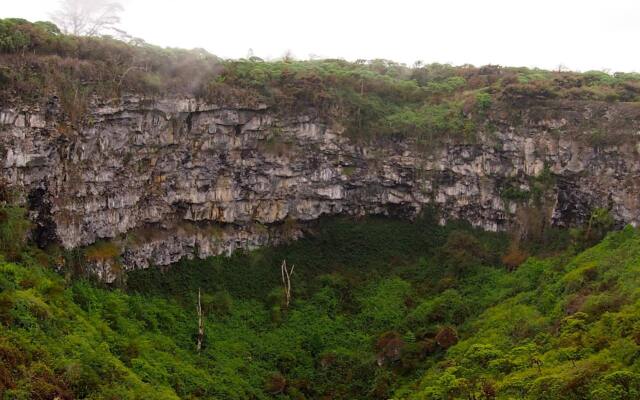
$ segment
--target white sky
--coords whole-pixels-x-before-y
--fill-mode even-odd
[[[277,58],[290,50],[296,58],[307,58],[311,55],[333,58],[358,59],[384,58],[411,64],[416,61],[482,65],[487,64],[538,67],[553,69],[562,65],[575,70],[604,69],[614,71],[640,71],[640,0],[447,0],[435,1],[385,0],[226,0],[182,0],[178,1],[152,0],[126,0],[121,27],[131,34],[156,45],[188,48],[201,47],[221,57],[230,58],[246,57],[250,48],[260,58]],[[32,20],[44,20],[57,6],[57,0],[0,0],[0,17],[20,17]]]

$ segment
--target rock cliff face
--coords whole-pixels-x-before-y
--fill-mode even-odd
[[[192,99],[145,100],[133,96],[110,102],[93,99],[81,129],[72,129],[62,118],[56,97],[40,107],[0,106],[0,137],[1,173],[5,183],[19,189],[37,227],[33,238],[41,245],[57,241],[67,248],[88,245],[106,237],[116,242],[122,250],[122,264],[128,269],[173,263],[183,257],[201,257],[274,243],[300,235],[303,224],[329,214],[388,214],[411,218],[428,205],[438,206],[443,220],[461,218],[489,230],[500,230],[526,222],[527,210],[539,210],[533,218],[560,226],[584,222],[594,207],[607,207],[620,223],[640,223],[640,106],[629,103],[545,103],[516,108],[493,107],[474,140],[442,139],[437,144],[399,138],[387,138],[359,143],[350,139],[339,125],[305,114],[284,116],[267,108],[243,109],[202,103]]]

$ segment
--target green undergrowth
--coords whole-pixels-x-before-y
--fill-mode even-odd
[[[631,399],[640,397],[640,365],[638,358],[640,347],[640,293],[638,289],[640,274],[640,236],[635,228],[627,227],[623,231],[611,234],[599,244],[573,257],[559,257],[542,260],[531,258],[510,275],[495,274],[486,293],[481,284],[476,291],[477,301],[492,297],[492,306],[484,308],[463,324],[465,331],[457,344],[448,349],[446,356],[429,366],[419,381],[407,385],[396,393],[397,398],[420,399],[469,398],[534,399]]]
[[[507,236],[477,231],[460,222],[441,227],[428,216],[409,223],[382,218],[322,220],[307,238],[287,245],[202,260],[185,261],[172,266],[130,273],[123,288],[109,288],[87,280],[66,278],[46,268],[48,253],[26,247],[17,262],[0,261],[0,399],[88,398],[93,399],[270,399],[495,399],[634,399],[639,394],[640,315],[638,311],[640,271],[640,233],[629,227],[611,234],[594,247],[578,253],[570,248],[543,259],[531,257],[511,272],[499,261],[509,247]],[[294,265],[291,304],[287,307],[281,284],[280,262]],[[198,290],[201,294],[205,333],[202,351],[196,352],[198,318],[196,309]]]
[[[396,273],[410,277],[421,270],[414,265],[420,258],[424,262],[435,263],[451,231],[471,232],[482,239],[487,255],[494,263],[498,263],[505,246],[506,236],[473,230],[465,223],[453,223],[445,227],[439,226],[433,216],[428,215],[412,223],[385,218],[374,217],[358,220],[335,218],[324,219],[310,230],[306,237],[284,246],[260,249],[252,252],[237,252],[229,257],[212,257],[205,260],[184,260],[168,268],[155,268],[130,272],[127,277],[128,290],[142,293],[169,294],[178,298],[191,296],[195,287],[211,290],[221,287],[240,297],[262,298],[281,283],[280,266],[283,259],[290,265],[296,265],[297,286],[296,291],[299,296],[313,293],[318,287],[317,277],[333,273],[357,280],[388,276],[391,267]]]

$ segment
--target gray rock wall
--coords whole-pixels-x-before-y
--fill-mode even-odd
[[[304,114],[283,116],[267,108],[237,109],[201,103],[192,99],[146,100],[129,96],[117,102],[93,101],[81,130],[72,129],[64,120],[55,98],[42,107],[0,107],[0,150],[3,182],[20,190],[38,228],[34,234],[41,245],[56,240],[67,249],[90,244],[101,238],[115,238],[123,250],[122,261],[126,269],[173,263],[183,257],[206,256],[275,243],[301,235],[300,225],[324,215],[390,214],[410,218],[429,204],[439,207],[443,220],[460,218],[488,230],[502,230],[524,221],[522,211],[536,206],[545,208],[540,218],[561,226],[584,222],[593,207],[608,207],[619,222],[637,224],[640,220],[640,139],[640,111],[636,105],[573,103],[569,105],[539,105],[512,110],[496,108],[470,144],[452,139],[436,144],[392,137],[360,144],[349,139],[340,126]],[[624,137],[617,143],[586,141],[604,130],[608,138]],[[543,173],[552,176],[534,202],[535,186]],[[514,199],[510,192],[532,195]]]

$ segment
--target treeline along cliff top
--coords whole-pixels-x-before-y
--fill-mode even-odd
[[[166,96],[193,96],[217,104],[250,108],[269,107],[284,112],[304,110],[343,124],[354,138],[388,134],[417,137],[441,133],[469,137],[483,120],[483,115],[499,105],[516,108],[543,101],[640,102],[640,73],[607,73],[600,71],[576,72],[507,67],[415,63],[412,67],[386,60],[359,60],[355,62],[333,59],[299,61],[286,57],[276,61],[265,61],[257,57],[237,60],[223,60],[201,49],[188,50],[161,48],[136,39],[126,42],[109,37],[86,37],[65,35],[51,22],[30,22],[23,19],[0,19],[0,101],[6,104],[16,101],[37,102],[54,95],[59,97],[70,122],[77,125],[83,123],[83,113],[92,97],[118,98],[129,92],[154,98]]]

